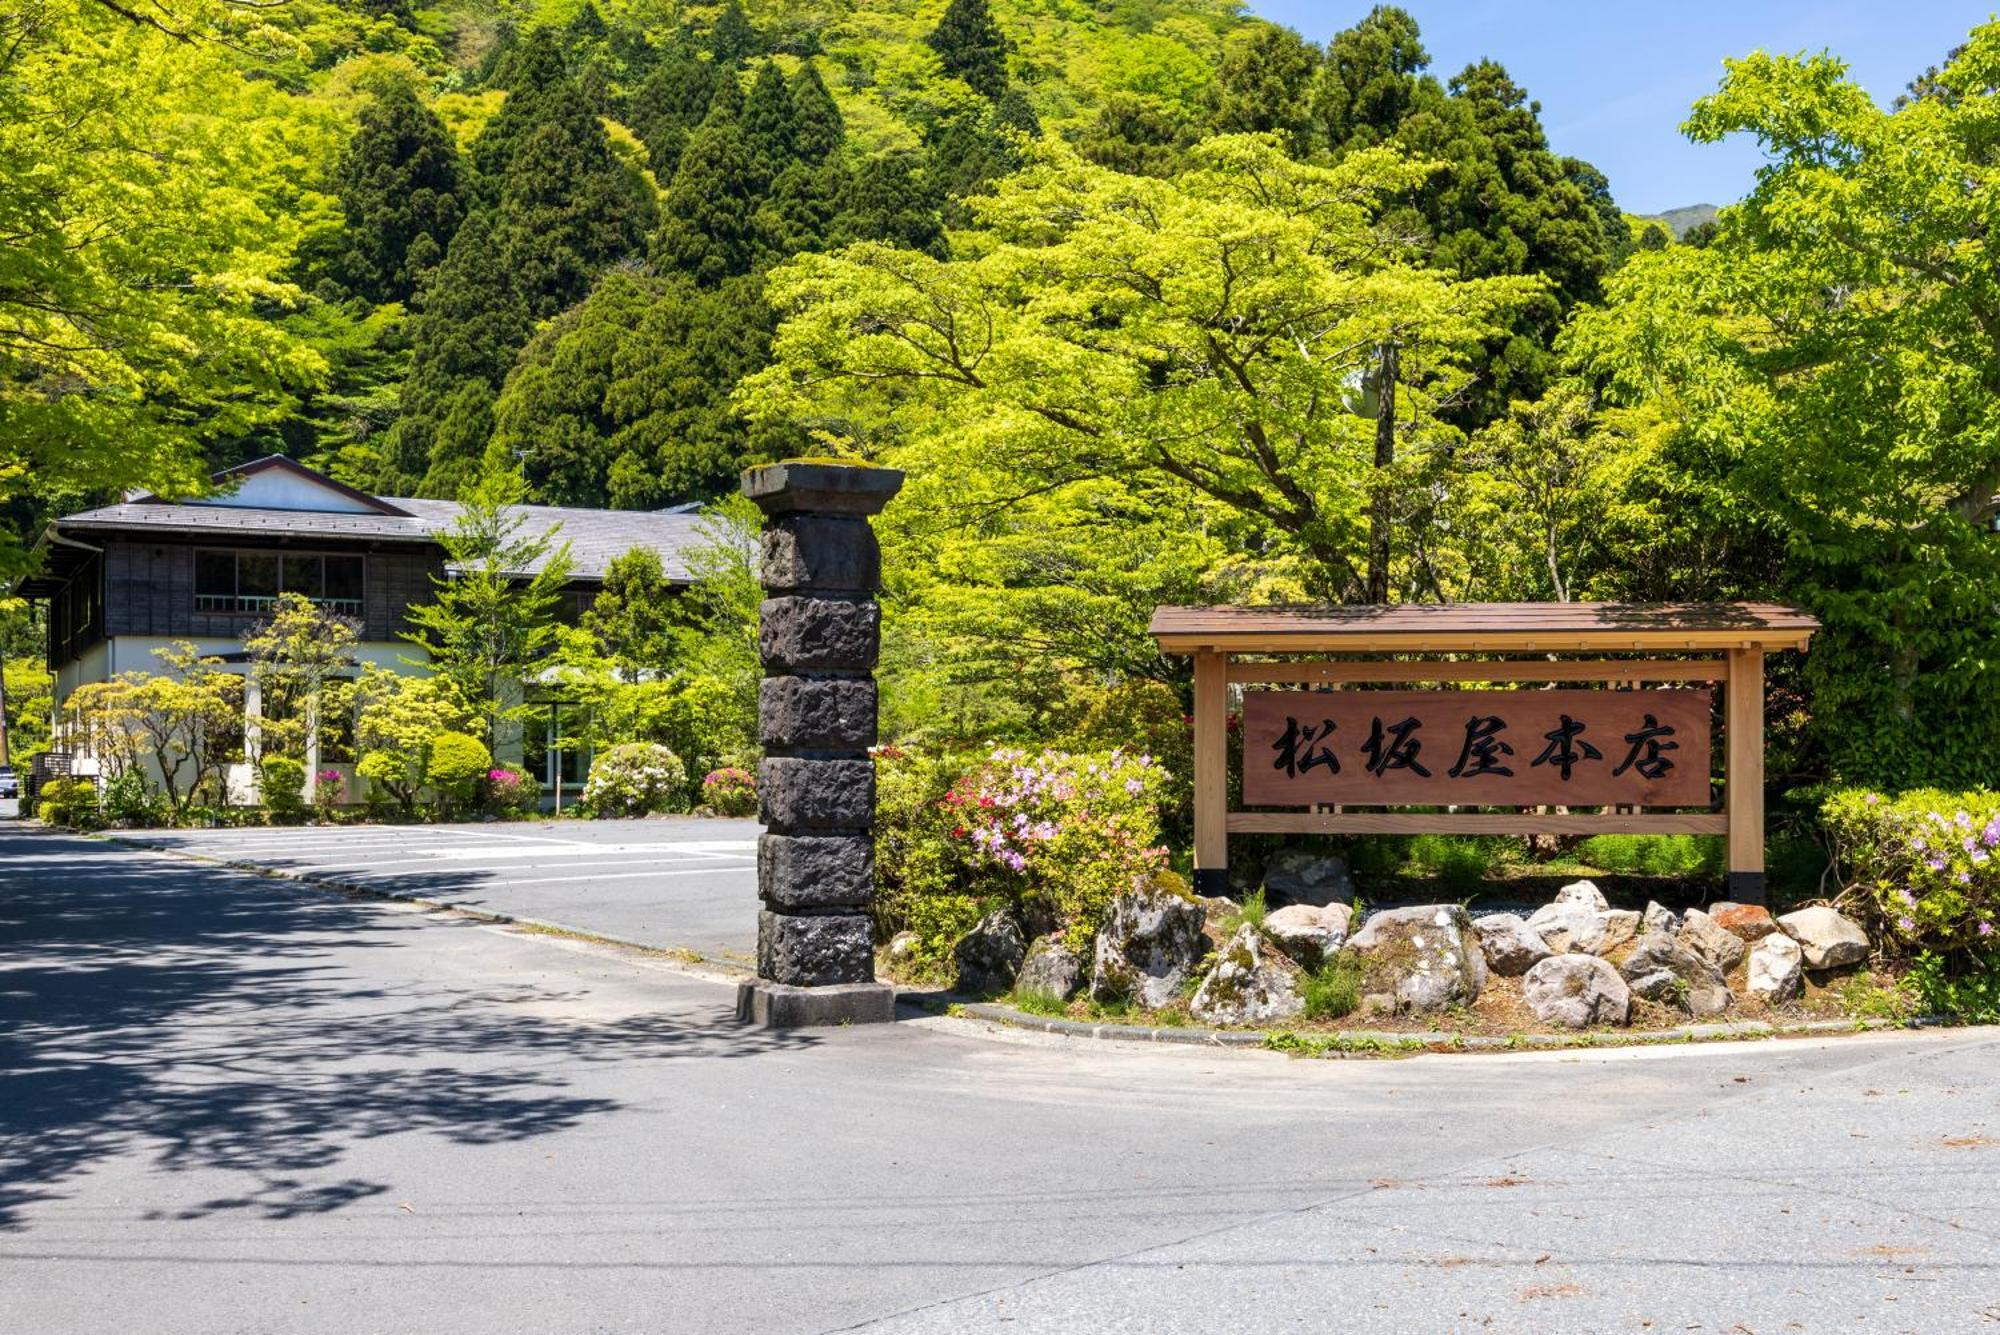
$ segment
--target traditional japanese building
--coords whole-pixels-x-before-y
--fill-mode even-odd
[[[354,663],[420,673],[422,653],[406,640],[411,606],[429,600],[436,580],[449,574],[441,538],[460,517],[457,502],[368,495],[285,457],[271,456],[216,474],[216,494],[196,501],[170,501],[149,495],[59,518],[38,538],[36,573],[16,583],[13,594],[47,603],[48,664],[55,675],[56,759],[84,776],[96,771],[92,756],[64,738],[64,700],[80,686],[132,670],[158,670],[155,650],[185,640],[239,672],[247,668],[244,633],[269,615],[281,593],[299,593],[360,625]],[[692,582],[685,553],[704,539],[692,509],[640,512],[523,505],[514,508],[523,536],[552,532],[569,546],[571,565],[563,612],[572,621],[596,598],[611,562],[637,547],[656,551],[671,584]],[[553,697],[540,701],[518,744],[501,747],[501,758],[522,763],[549,788],[578,785],[589,758],[562,745],[563,704]],[[351,732],[330,726],[312,763],[344,772],[352,792]],[[246,726],[255,726],[266,707],[253,680],[244,691]],[[232,793],[249,792],[249,769],[239,764],[230,773]]]

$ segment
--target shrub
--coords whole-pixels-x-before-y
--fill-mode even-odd
[[[519,816],[537,811],[540,799],[540,785],[524,770],[512,766],[498,765],[488,770],[483,783],[486,808],[494,814],[504,816]]]
[[[639,742],[614,746],[593,761],[586,780],[582,799],[595,815],[609,817],[621,817],[687,810],[686,769],[679,757],[664,745]]]
[[[38,790],[38,817],[46,824],[80,828],[93,828],[98,822],[98,794],[95,784],[90,779],[50,778]]]
[[[431,737],[425,769],[425,780],[434,791],[447,814],[455,814],[473,807],[478,785],[493,767],[492,755],[482,741],[466,733],[446,731]]]
[[[1861,912],[1872,920],[1871,938],[1910,951],[1991,951],[2000,948],[2000,796],[1991,792],[1949,793],[1924,789],[1893,798],[1869,791],[1844,790],[1829,797],[1822,810],[1826,829],[1834,842],[1838,871]]]
[[[294,823],[302,817],[305,809],[304,795],[305,767],[301,761],[288,756],[268,755],[258,764],[258,785],[263,802],[275,822]]]
[[[1988,952],[1968,952],[1955,961],[1928,950],[1919,956],[1903,980],[1903,988],[1914,1000],[1919,1013],[1944,1017],[1960,1023],[1983,1024],[2000,1023],[2000,950]]]
[[[704,804],[718,815],[730,817],[746,817],[757,813],[758,796],[754,777],[744,769],[731,767],[715,770],[704,777],[702,787]]]
[[[346,783],[342,772],[336,769],[324,769],[317,772],[314,793],[314,804],[321,820],[331,820],[346,798]]]
[[[164,819],[163,802],[138,770],[128,770],[114,778],[106,785],[103,801],[104,816],[109,822],[128,828],[136,828],[158,824]]]
[[[882,938],[907,929],[918,938],[908,965],[917,977],[948,977],[954,943],[979,920],[985,910],[967,843],[952,836],[959,823],[957,813],[945,805],[945,797],[969,775],[977,761],[962,754],[924,751],[890,745],[874,751],[877,793],[875,837],[877,929]]]
[[[876,867],[892,885],[889,901],[905,915],[902,923],[935,946],[946,926],[964,932],[988,903],[1010,903],[1031,919],[1054,919],[1074,949],[1086,949],[1117,894],[1166,869],[1166,849],[1160,846],[1160,796],[1171,779],[1151,756],[1117,750],[1089,755],[997,747],[968,769],[949,758],[909,763],[902,752],[888,746],[878,755]]]

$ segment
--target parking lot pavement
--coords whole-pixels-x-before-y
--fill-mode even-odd
[[[1991,1030],[1379,1061],[1296,1061],[1274,1053],[1010,1037],[949,1017],[821,1030],[761,1031],[734,1022],[730,989],[639,956],[385,904],[356,902],[96,840],[0,829],[0,1333],[216,1335],[586,1335],[622,1331],[747,1335],[1175,1332],[1948,1332],[2000,1330],[2000,1042]]]
[[[709,960],[744,967],[754,960],[757,903],[755,869],[757,823],[747,820],[683,818],[659,820],[140,831],[123,837],[159,848],[357,885],[378,892],[573,929],[654,948],[691,950]]]

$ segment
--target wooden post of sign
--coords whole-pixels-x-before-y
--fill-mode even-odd
[[[1725,727],[1727,751],[1727,891],[1731,900],[1751,904],[1765,903],[1764,724],[1763,649],[1755,647],[1730,650]]]
[[[1204,649],[1193,654],[1194,738],[1194,888],[1198,894],[1218,896],[1227,894],[1227,675],[1225,654]]]

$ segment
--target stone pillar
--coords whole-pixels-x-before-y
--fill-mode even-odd
[[[765,755],[758,772],[761,818],[767,828],[759,843],[758,979],[739,988],[738,1017],[772,1028],[892,1020],[894,989],[874,979],[872,934],[874,773],[868,750],[876,740],[877,698],[873,672],[879,652],[879,549],[869,522],[901,488],[902,473],[873,467],[792,461],[747,470],[741,488],[765,513],[760,576],[768,596],[760,607],[759,646],[765,674],[759,699],[759,734]]]

